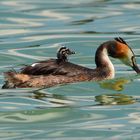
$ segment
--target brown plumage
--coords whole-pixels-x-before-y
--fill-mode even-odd
[[[18,73],[14,72],[8,72],[4,73],[6,82],[2,88],[14,88],[19,87],[17,88],[35,87],[39,88],[44,87],[50,87],[55,86],[59,84],[63,84],[76,82],[87,81],[97,81],[114,78],[115,74],[114,66],[113,65],[110,60],[108,56],[109,56],[120,59],[123,63],[131,67],[138,73],[140,73],[140,71],[136,63],[135,57],[133,52],[129,46],[127,44],[122,38],[115,38],[115,40],[105,42],[99,46],[99,47],[96,52],[95,57],[95,62],[97,67],[94,69],[92,69],[78,65],[68,62],[67,57],[67,55],[74,54],[68,49],[64,49],[63,51],[57,51],[60,52],[58,53],[63,52],[62,54],[57,54],[57,59],[52,59],[44,61],[34,63],[34,64],[27,66],[21,69],[22,70]],[[69,51],[66,52],[66,50],[69,50]],[[62,56],[63,53],[64,56]]]

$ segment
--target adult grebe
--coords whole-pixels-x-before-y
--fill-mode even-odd
[[[58,59],[52,59],[45,61],[37,62],[29,66],[24,67],[19,73],[13,72],[8,72],[4,73],[6,81],[2,88],[20,88],[35,87],[39,88],[44,87],[49,87],[54,86],[59,84],[63,84],[76,82],[87,81],[97,81],[114,78],[115,74],[115,72],[114,67],[109,58],[109,56],[120,59],[123,63],[131,67],[138,73],[140,73],[140,71],[136,63],[135,56],[132,50],[125,41],[121,38],[115,38],[114,40],[105,42],[99,46],[99,47],[96,52],[95,57],[95,62],[97,67],[94,69],[92,69],[78,65],[71,63],[67,61],[67,55],[72,54],[74,53],[69,50],[70,49],[63,48],[59,50],[57,55]],[[64,57],[61,57],[63,53]]]

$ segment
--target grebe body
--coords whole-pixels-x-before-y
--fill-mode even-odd
[[[11,71],[4,73],[6,81],[2,88],[19,88],[34,87],[38,88],[55,86],[59,84],[63,84],[76,82],[89,81],[99,81],[109,79],[111,79],[115,77],[115,70],[113,65],[109,57],[109,56],[120,59],[123,63],[131,67],[138,73],[140,73],[140,71],[136,63],[135,56],[132,50],[125,41],[121,38],[115,38],[115,40],[105,42],[99,46],[96,52],[95,57],[96,68],[92,69],[78,65],[68,62],[67,56],[73,54],[74,52],[67,48],[60,48],[60,49],[57,54],[57,59],[52,59],[35,63],[29,66],[23,67],[19,73],[18,73]]]

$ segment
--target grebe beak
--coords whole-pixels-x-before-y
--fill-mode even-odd
[[[139,74],[140,74],[140,70],[137,64],[136,63],[135,57],[132,57],[132,62],[133,66],[131,67]]]
[[[138,66],[135,64],[135,66],[134,64],[132,68],[138,73],[136,74],[140,74],[140,70]]]

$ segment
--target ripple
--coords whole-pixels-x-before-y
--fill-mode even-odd
[[[121,64],[119,61],[112,59],[116,70],[116,78],[112,80],[101,82],[86,82],[63,85],[46,89],[14,89],[0,90],[0,123],[1,121],[0,136],[1,139],[55,139],[60,140],[67,139],[123,139],[140,139],[139,132],[139,87],[140,77],[135,75],[131,69]],[[0,37],[0,84],[2,85],[4,81],[2,73],[14,67],[17,71],[21,68],[23,64],[30,64],[35,61],[53,58],[56,58],[56,52],[60,45],[63,44],[75,51],[77,53],[69,58],[71,62],[92,68],[95,67],[94,56],[96,49],[102,42],[109,40],[117,36],[123,37],[133,49],[136,55],[138,65],[140,62],[140,54],[139,43],[140,33],[139,22],[140,16],[139,1],[135,0],[134,1],[128,0],[127,2],[123,0],[113,1],[94,1],[90,0],[86,1],[81,0],[75,1],[64,0],[66,1],[36,0],[33,1],[29,0],[20,1],[0,0],[0,28],[1,32]],[[128,100],[136,101],[132,104],[115,105],[109,104],[101,104],[95,99],[98,97],[103,97],[103,96],[111,98],[114,101],[119,98],[122,102]],[[99,100],[104,102],[103,98]]]

